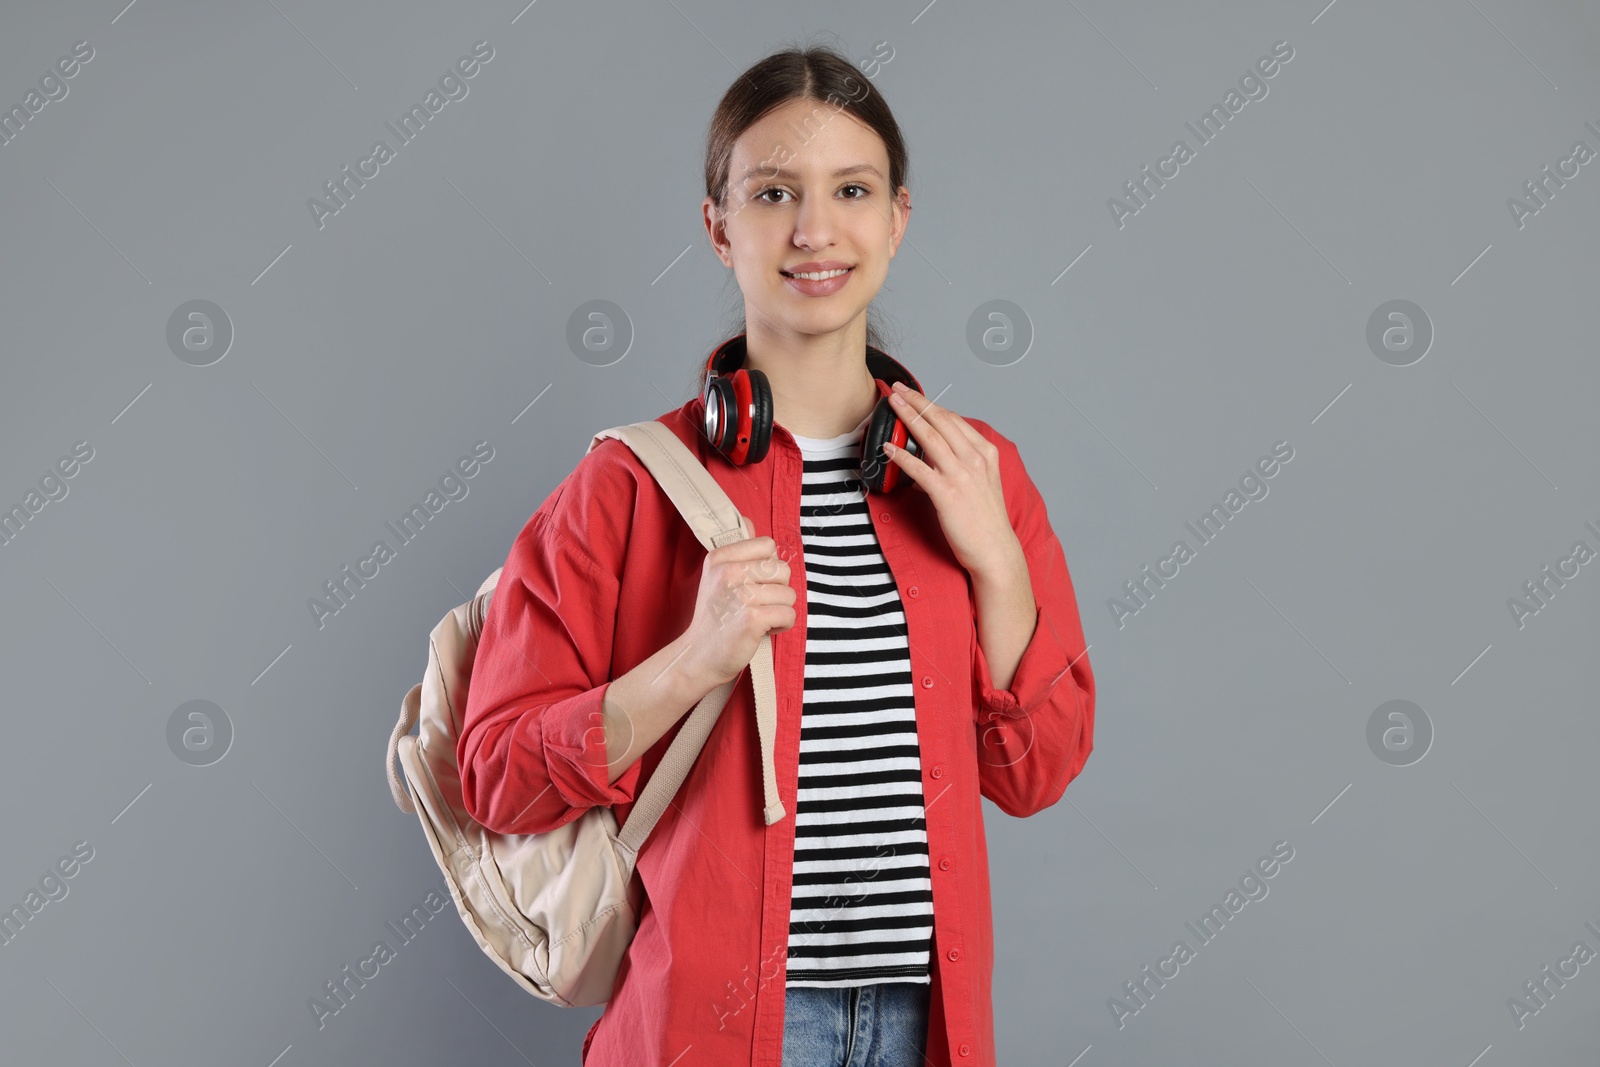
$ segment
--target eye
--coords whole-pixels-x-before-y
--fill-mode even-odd
[[[848,199],[861,199],[870,194],[870,189],[859,183],[851,183],[843,188],[848,189],[855,189],[860,190],[861,195],[854,197]]]
[[[767,187],[754,194],[753,199],[757,199],[770,204],[778,203],[780,201],[766,200],[764,199],[768,193],[774,193],[787,194],[788,190],[778,187]]]

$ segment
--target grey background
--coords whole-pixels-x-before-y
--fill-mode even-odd
[[[422,675],[427,630],[503,559],[516,532],[604,426],[654,417],[692,396],[693,369],[742,308],[699,223],[704,126],[735,73],[776,47],[818,39],[866,62],[881,40],[894,56],[874,74],[910,139],[914,214],[880,301],[894,348],[948,408],[990,421],[1018,443],[1067,552],[1099,689],[1095,753],[1062,802],[1024,823],[985,805],[995,895],[997,1044],[1005,1064],[1577,1064],[1595,1061],[1600,964],[1590,964],[1519,1030],[1506,1002],[1600,923],[1595,702],[1600,566],[1589,564],[1520,629],[1506,602],[1600,523],[1594,307],[1600,163],[1591,163],[1519,230],[1505,202],[1600,123],[1600,20],[1591,4],[1465,0],[1393,4],[821,3],[250,4],[8,4],[0,21],[0,102],[10,108],[80,39],[96,54],[14,141],[2,147],[0,501],[9,508],[79,439],[95,456],[0,554],[7,707],[0,900],[9,909],[79,840],[95,855],[0,954],[5,1060],[21,1064],[570,1064],[598,1010],[545,1006],[498,972],[449,908],[319,1031],[307,1002],[441,881],[414,817],[394,810],[378,761],[402,693]],[[480,439],[496,451],[470,486],[321,630],[305,605]],[[414,141],[320,230],[305,205],[481,39],[495,55]],[[1296,849],[1269,889],[1119,1030],[1107,1005],[1280,840]],[[1119,230],[1106,204],[1281,39],[1295,55],[1213,142]],[[1269,488],[1120,629],[1106,606],[1280,440],[1296,450]],[[168,317],[195,298],[216,302],[235,330],[227,356],[205,368],[181,362],[165,342]],[[1435,730],[1424,760],[1391,767],[1367,747],[1367,719],[1389,699],[1415,701]],[[1374,308],[1413,300],[1432,320],[1432,350],[1406,368],[1379,361],[1364,338]],[[1035,335],[1027,357],[1002,368],[968,350],[967,317],[992,298],[1021,306]],[[594,367],[567,346],[568,316],[595,298],[617,303],[634,331],[624,359]],[[222,707],[234,737],[219,763],[188,766],[166,740],[173,709],[198,698]]]

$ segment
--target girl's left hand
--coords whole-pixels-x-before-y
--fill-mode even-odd
[[[1022,547],[1011,525],[1003,495],[998,448],[954,412],[937,405],[903,383],[894,384],[890,404],[924,452],[921,459],[902,449],[896,448],[887,455],[933,501],[946,539],[959,563],[972,574],[1000,569],[1022,555]]]

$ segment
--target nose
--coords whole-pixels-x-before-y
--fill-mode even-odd
[[[800,205],[795,217],[794,243],[799,247],[820,250],[834,243],[837,227],[834,217],[836,206],[829,197],[808,196]]]

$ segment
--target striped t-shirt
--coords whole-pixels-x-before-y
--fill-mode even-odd
[[[860,479],[860,447],[866,420],[853,431],[828,440],[795,436],[803,457],[800,523],[807,585],[804,684],[795,822],[795,846],[786,983],[790,986],[830,987],[895,982],[930,982],[933,904],[912,679],[905,619],[895,581],[880,551]]]

